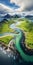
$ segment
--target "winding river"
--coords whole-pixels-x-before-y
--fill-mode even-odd
[[[15,23],[11,25],[10,24],[10,28],[11,28],[18,32],[18,34],[10,33],[6,32],[8,33],[0,34],[0,38],[7,35],[12,35],[16,36],[15,41],[15,46],[18,51],[23,59],[28,62],[33,62],[33,56],[30,56],[24,53],[23,48],[22,50],[20,44],[21,42],[20,41],[22,37],[23,39],[23,31],[22,31],[18,28],[16,27],[17,23],[18,22]]]

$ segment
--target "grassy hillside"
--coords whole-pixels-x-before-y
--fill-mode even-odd
[[[7,32],[14,32],[14,30],[10,28],[10,25],[14,23],[16,23],[12,20],[7,20],[0,22],[0,34],[3,34]],[[11,35],[3,37],[1,38],[0,36],[0,42],[5,42],[3,43],[8,44],[11,39],[12,41],[13,36],[9,36]]]
[[[25,34],[25,43],[28,48],[33,49],[33,22],[29,21],[25,19],[24,20],[20,19],[19,22],[20,20],[21,24],[17,26],[22,30],[23,30],[23,31]]]
[[[9,27],[11,25],[9,24],[16,23],[12,20],[8,20],[10,21],[4,21],[0,23],[0,34],[7,32],[14,32],[14,30]]]
[[[7,36],[0,38],[0,42],[4,42],[3,43],[8,45],[11,39],[12,41],[13,37],[14,36]]]

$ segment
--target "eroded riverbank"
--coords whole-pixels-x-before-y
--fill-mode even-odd
[[[22,43],[22,47],[23,47],[22,49],[20,45],[21,43],[21,39],[23,42],[23,31],[16,27],[16,24],[12,24],[11,28],[18,32],[19,33],[14,35],[17,36],[15,38],[15,45],[16,49],[20,54],[22,58],[26,61],[31,62],[33,62],[33,56],[31,56],[27,54],[22,50],[25,49],[25,45],[24,48]],[[14,34],[15,33],[12,34],[13,36]],[[14,26],[13,27],[13,25],[14,25]],[[28,60],[28,58],[29,58],[29,59]]]

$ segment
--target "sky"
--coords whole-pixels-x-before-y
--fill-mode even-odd
[[[24,12],[26,14],[32,14],[33,16],[33,0],[0,0],[0,11],[2,14],[2,11],[4,15],[6,13],[13,14],[22,14]]]

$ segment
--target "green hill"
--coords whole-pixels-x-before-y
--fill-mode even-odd
[[[20,19],[21,24],[17,26],[21,29],[21,31],[22,29],[25,34],[25,43],[26,47],[30,48],[28,49],[33,49],[33,22],[30,21],[25,19],[24,20]]]
[[[16,22],[12,21],[14,20],[10,20],[6,21],[8,20],[2,20],[4,21],[0,22],[0,34],[3,34],[9,32],[14,32],[14,30],[10,28],[10,25]],[[7,35],[9,36],[1,37],[0,38],[0,42],[2,42],[6,44],[8,44],[11,39],[12,41],[13,36]]]

